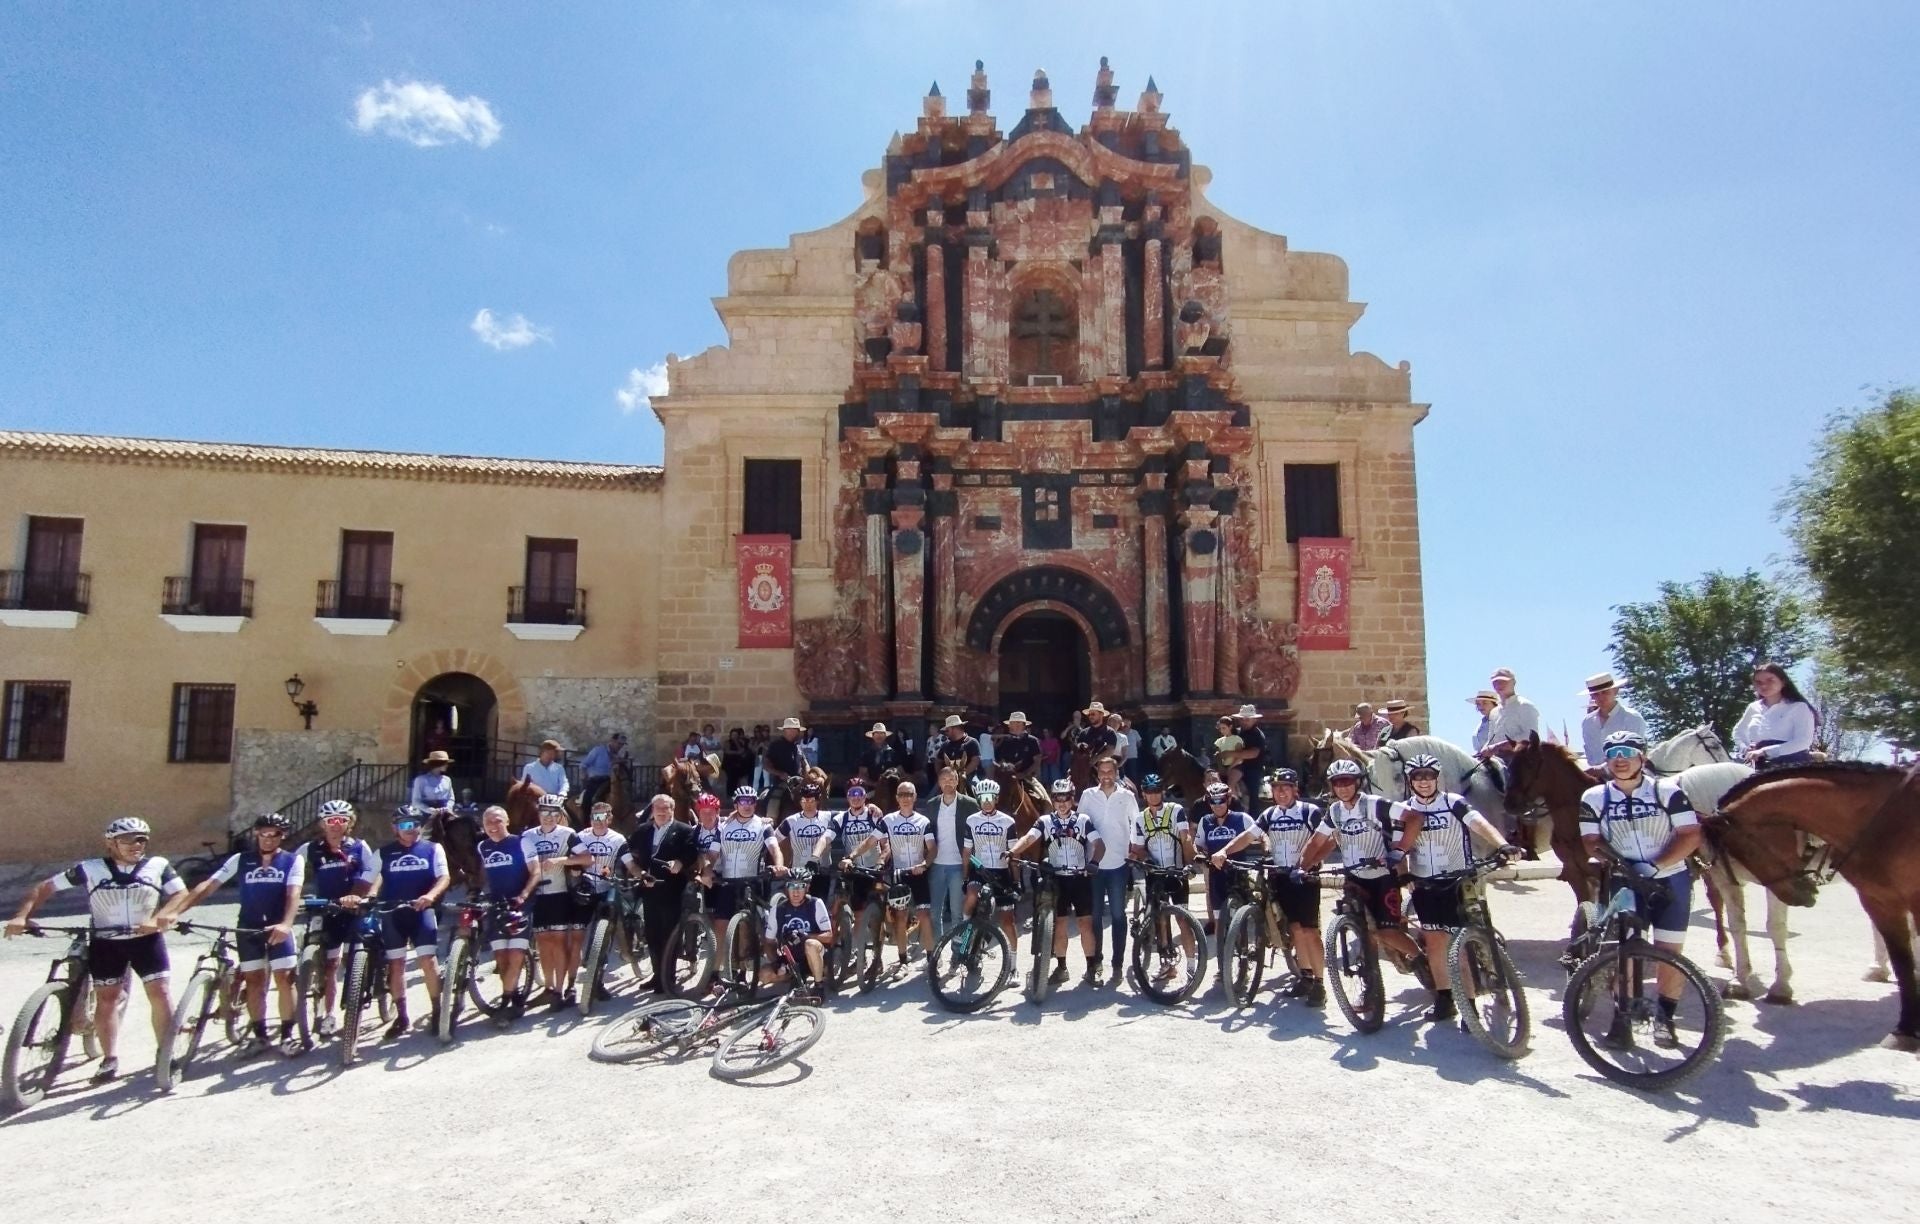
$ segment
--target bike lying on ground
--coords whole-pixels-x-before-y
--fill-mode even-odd
[[[705,999],[667,998],[644,1003],[601,1028],[594,1038],[588,1057],[600,1062],[630,1063],[658,1054],[670,1057],[692,1053],[704,1046],[727,1039],[735,1030],[749,1024],[776,1005],[774,1000],[755,1002],[747,992],[724,984]]]
[[[817,1004],[817,985],[809,981],[790,944],[781,946],[776,953],[792,984],[773,1006],[723,1039],[712,1060],[711,1075],[724,1080],[735,1081],[766,1073],[794,1060],[814,1046],[824,1033],[826,1014]]]
[[[1130,930],[1132,950],[1131,977],[1136,989],[1153,1001],[1167,1006],[1183,1002],[1199,991],[1205,979],[1209,954],[1208,942],[1201,924],[1184,905],[1195,870],[1189,867],[1146,866],[1144,901],[1136,907]]]
[[[1578,962],[1564,990],[1562,1014],[1566,1030],[1578,1055],[1590,1066],[1610,1080],[1644,1091],[1672,1090],[1704,1071],[1719,1054],[1724,1038],[1724,1009],[1720,996],[1707,975],[1683,955],[1656,946],[1645,937],[1648,924],[1638,911],[1638,901],[1663,902],[1669,889],[1665,881],[1614,871],[1607,881],[1613,892],[1604,909],[1592,901],[1580,904],[1568,957]],[[1681,994],[1673,1003],[1671,1034],[1664,1030],[1657,978],[1662,965],[1676,974]]]
[[[1341,1011],[1358,1032],[1374,1033],[1384,1026],[1386,996],[1380,962],[1383,953],[1401,974],[1413,974],[1425,990],[1432,991],[1433,978],[1425,956],[1416,948],[1412,956],[1382,939],[1365,895],[1350,870],[1341,872],[1346,879],[1325,934],[1325,961],[1329,989]],[[1378,859],[1363,859],[1351,865],[1355,868],[1383,866]]]
[[[937,940],[926,965],[930,990],[946,1009],[962,1013],[974,1013],[988,1006],[1010,981],[1014,964],[1014,951],[1000,923],[999,908],[1017,904],[1019,892],[976,874],[975,881],[979,887],[972,913]],[[971,860],[975,872],[981,870],[977,860]]]
[[[87,944],[94,935],[133,934],[123,929],[92,931],[86,927],[49,927],[28,923],[25,934],[37,937],[69,936],[68,948],[51,962],[46,981],[26,999],[7,1034],[4,1061],[0,1066],[0,1107],[10,1111],[22,1110],[40,1102],[65,1066],[72,1039],[79,1036],[87,1060],[99,1056],[99,1047],[93,1024],[93,986],[86,969]]]
[[[243,929],[182,922],[175,928],[183,933],[198,932],[215,934],[214,945],[201,954],[172,1013],[166,1038],[160,1044],[154,1070],[156,1082],[162,1093],[171,1093],[185,1079],[202,1052],[207,1026],[218,1019],[227,1041],[237,1055],[248,1053],[256,1039],[247,1026],[244,992],[234,940]],[[244,933],[257,934],[257,930],[247,929]]]
[[[529,918],[519,907],[484,893],[467,899],[456,911],[454,931],[442,977],[441,1004],[436,1021],[436,1035],[441,1044],[450,1044],[470,1002],[481,1015],[496,1022],[516,1019],[524,1012],[524,1003],[537,981],[537,952],[532,943]],[[522,967],[514,982],[503,981],[496,965],[482,965],[489,944],[496,936],[524,941],[528,945],[522,952]]]

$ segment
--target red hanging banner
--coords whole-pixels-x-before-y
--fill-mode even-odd
[[[740,649],[787,648],[792,647],[792,625],[791,538],[785,535],[738,535],[736,541],[740,604],[738,645]]]
[[[1299,593],[1297,618],[1300,630],[1298,645],[1300,650],[1347,650],[1350,645],[1349,617],[1351,540],[1341,538],[1300,538],[1297,543],[1299,563],[1298,584]]]

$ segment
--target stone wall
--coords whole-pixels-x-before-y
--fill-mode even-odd
[[[357,760],[371,763],[376,761],[378,738],[373,732],[348,730],[282,731],[239,729],[235,731],[232,764],[232,789],[229,828],[241,828],[262,812],[274,811],[354,764]]]
[[[626,732],[637,764],[659,763],[650,749],[654,743],[658,681],[654,676],[593,678],[559,677],[522,678],[519,682],[526,695],[528,710],[527,736],[533,741],[556,738],[577,758],[617,730]]]

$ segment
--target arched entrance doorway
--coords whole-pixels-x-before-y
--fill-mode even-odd
[[[450,773],[457,792],[468,787],[482,791],[490,749],[496,733],[496,697],[493,688],[476,676],[461,671],[438,674],[420,687],[413,701],[410,724],[410,766],[416,766],[431,750],[446,750],[454,760]]]
[[[1016,709],[1025,713],[1038,729],[1046,726],[1058,730],[1068,725],[1074,711],[1085,706],[1090,699],[1091,665],[1086,637],[1078,623],[1060,611],[1036,610],[1020,615],[1003,633],[998,654],[1000,686],[999,716],[1003,718]]]

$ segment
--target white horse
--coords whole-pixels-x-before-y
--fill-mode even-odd
[[[1411,797],[1405,778],[1405,762],[1418,755],[1433,755],[1441,763],[1441,787],[1445,791],[1463,795],[1472,807],[1497,826],[1504,826],[1512,821],[1505,811],[1503,791],[1496,783],[1491,768],[1465,749],[1434,736],[1417,736],[1395,741],[1363,754],[1373,793],[1402,803]]]
[[[1733,758],[1718,734],[1711,726],[1703,724],[1680,733],[1650,748],[1647,754],[1647,764],[1652,773],[1670,776],[1700,765],[1732,762]]]
[[[1733,978],[1722,987],[1722,995],[1729,999],[1752,999],[1760,983],[1753,970],[1748,944],[1744,891],[1746,885],[1758,882],[1744,866],[1728,856],[1714,856],[1709,845],[1703,842],[1699,856],[1706,864],[1714,888],[1724,908],[1724,928],[1731,944],[1732,960],[1729,966],[1726,946],[1719,949],[1720,964],[1733,970]],[[1690,766],[1673,778],[1702,819],[1717,813],[1720,801],[1732,786],[1754,772],[1748,766],[1728,761]],[[1787,946],[1787,905],[1771,890],[1765,888],[1767,933],[1774,948],[1774,979],[1761,997],[1766,1003],[1785,1004],[1794,1002]]]

